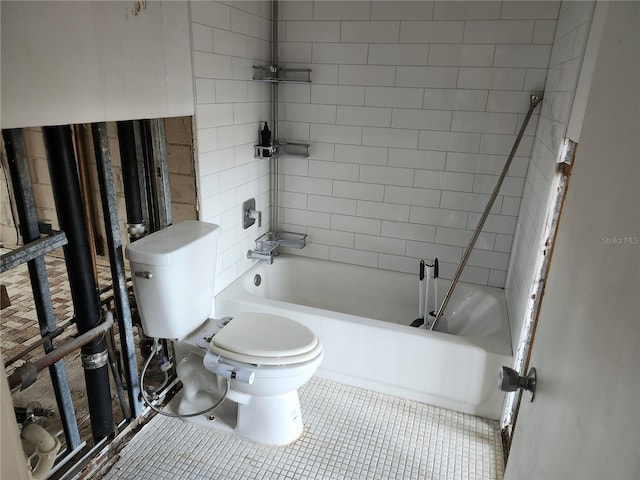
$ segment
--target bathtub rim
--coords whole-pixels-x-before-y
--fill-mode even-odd
[[[459,283],[481,291],[498,298],[503,316],[501,320],[501,331],[491,336],[476,336],[452,334],[424,329],[382,320],[366,317],[289,302],[253,295],[244,288],[243,282],[247,281],[247,277],[271,267],[263,262],[256,262],[255,264],[214,296],[213,302],[214,308],[214,315],[217,315],[216,303],[218,298],[257,304],[263,304],[267,307],[321,317],[326,316],[322,312],[330,312],[332,318],[353,323],[364,325],[378,329],[389,330],[405,334],[422,335],[429,335],[441,341],[448,341],[471,348],[477,348],[490,353],[509,356],[513,356],[509,324],[504,293],[500,296],[495,293],[498,288],[461,282]],[[364,268],[372,268],[358,265],[354,265],[288,254],[281,254],[273,260],[287,260],[338,263],[347,267]],[[401,274],[404,272],[388,271]]]

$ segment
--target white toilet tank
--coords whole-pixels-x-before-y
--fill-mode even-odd
[[[130,263],[135,295],[143,329],[147,336],[154,338],[179,339],[193,331],[210,316],[214,289],[217,246],[217,239],[219,235],[219,227],[213,224],[189,220],[181,222],[151,234],[127,246],[125,253]]]

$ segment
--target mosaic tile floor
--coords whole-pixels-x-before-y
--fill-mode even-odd
[[[11,305],[0,311],[0,351],[5,362],[26,348],[40,341],[40,334],[27,265],[25,264],[10,270],[2,274],[0,281],[7,289]],[[47,255],[45,259],[52,301],[57,325],[62,325],[73,317],[73,307],[69,289],[68,277],[65,263],[61,250],[57,256]],[[98,266],[98,280],[100,286],[105,286],[111,283],[109,268],[105,266]],[[76,332],[75,327],[71,327],[54,341],[59,342]],[[42,348],[35,348],[25,359],[32,359],[42,355]],[[9,249],[1,248],[0,254],[9,253]],[[12,370],[8,369],[6,373],[10,374]]]
[[[305,424],[305,432],[302,438],[292,445],[277,448],[264,446],[230,435],[220,433],[171,418],[157,415],[138,433],[120,453],[120,458],[104,478],[110,480],[135,480],[155,478],[189,480],[214,479],[386,479],[501,480],[504,472],[499,426],[496,422],[322,379],[314,378],[299,391]]]
[[[305,421],[305,434],[299,441],[287,447],[272,448],[165,417],[156,416],[130,442],[120,453],[120,458],[105,478],[116,480],[159,478],[184,480],[221,479],[463,479],[501,480],[504,475],[499,425],[495,422],[325,380],[314,378],[300,390],[301,405]],[[12,305],[0,313],[0,348],[5,361],[26,347],[39,341],[39,333],[27,268],[23,266],[3,274],[0,280],[7,288]],[[65,264],[62,258],[47,256],[47,268],[56,319],[59,325],[72,317],[72,309]],[[109,268],[99,268],[99,285],[109,284]],[[41,348],[36,348],[31,355],[41,356]],[[70,336],[76,328],[68,328]]]

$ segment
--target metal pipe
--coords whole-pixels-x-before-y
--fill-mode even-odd
[[[41,338],[41,342],[33,344],[19,352],[11,358],[4,362],[4,368],[6,369],[13,364],[20,360],[28,354],[44,345],[46,343],[50,343],[56,338],[65,332],[66,328],[75,323],[75,318],[73,318],[64,324],[58,327],[54,330]]]
[[[129,399],[126,397],[125,390],[122,379],[120,364],[120,356],[115,347],[115,336],[112,329],[109,335],[104,336],[107,346],[108,355],[112,376],[124,418],[127,419],[132,419],[131,409],[129,403]]]
[[[53,350],[34,362],[27,362],[13,372],[8,378],[8,380],[11,391],[19,387],[21,391],[34,383],[38,372],[54,364],[76,350],[91,342],[105,333],[112,327],[114,320],[111,312],[106,312],[105,321],[97,326],[74,338],[61,344]]]
[[[57,232],[52,235],[40,238],[27,243],[21,247],[15,249],[5,254],[0,257],[0,272],[3,273],[13,268],[41,257],[54,249],[67,243],[66,235],[62,232]]]
[[[83,216],[81,196],[70,126],[57,126],[43,127],[43,134],[57,214],[61,229],[65,232],[69,241],[64,250],[70,288],[78,332],[82,334],[99,324],[100,320],[99,298],[98,291],[94,278],[86,224]],[[105,340],[98,337],[81,348],[93,438],[97,441],[111,434],[114,428]]]
[[[13,185],[13,190],[23,242],[25,246],[37,241],[40,237],[40,231],[32,184],[30,176],[24,139],[21,129],[3,130],[9,170]],[[37,313],[39,327],[45,353],[50,352],[53,348],[52,340],[46,338],[50,333],[57,330],[44,254],[44,253],[28,261],[28,267],[35,308]],[[49,371],[55,397],[63,427],[67,447],[72,450],[79,448],[82,443],[79,432],[65,368],[63,362],[58,362],[50,367]]]
[[[278,24],[278,0],[272,0],[271,7],[271,41],[271,59],[270,64],[277,69],[276,74],[279,78],[280,72],[280,68],[278,64],[279,59],[278,50],[278,37],[279,33]],[[274,144],[279,139],[278,134],[278,127],[277,123],[278,113],[278,82],[272,82],[272,117],[273,121],[272,128],[273,140]]]
[[[77,124],[73,126],[73,136],[77,158],[78,170],[84,216],[87,226],[87,233],[91,256],[94,275],[94,281],[98,286],[98,277],[95,233],[96,228],[95,223],[95,218],[92,206],[93,198],[88,169],[88,163],[85,150],[86,146],[82,126]]]
[[[271,230],[276,235],[278,231],[279,203],[278,193],[279,187],[279,155],[275,154],[271,160],[272,190],[272,205]],[[278,62],[278,37],[279,33],[278,26],[278,0],[272,0],[271,7],[271,25],[272,29],[271,34],[272,45],[271,46],[271,66],[278,68],[277,75],[280,74]],[[272,124],[273,144],[278,146],[279,142],[278,114],[279,104],[279,83],[274,81],[271,85],[272,115]]]
[[[107,234],[113,290],[114,302],[118,320],[120,343],[124,358],[124,370],[127,378],[129,401],[128,414],[135,416],[141,413],[141,404],[138,398],[139,393],[133,324],[129,300],[121,237],[118,220],[117,203],[114,185],[106,122],[92,124],[93,139],[103,213],[105,229]]]
[[[493,205],[508,171],[527,126],[535,108],[542,100],[542,95],[530,95],[530,106],[523,123],[512,148],[495,187],[483,212],[478,224],[470,241],[448,289],[441,305],[438,310],[433,323],[430,327],[430,330],[435,330],[440,320],[464,269]]]
[[[129,234],[132,240],[144,235],[145,230],[141,202],[137,154],[133,121],[119,121],[117,124],[120,156],[122,168],[122,174]]]
[[[166,143],[166,135],[164,119],[160,118],[145,120],[147,127],[148,138],[150,149],[147,153],[150,155],[150,170],[152,189],[154,195],[153,199],[155,204],[156,222],[156,230],[162,229],[173,223],[172,216],[168,165]]]
[[[142,174],[144,181],[144,190],[141,184],[141,194],[145,196],[144,202],[147,208],[147,232],[152,233],[162,228],[159,224],[157,211],[158,207],[156,198],[156,188],[155,175],[153,161],[153,147],[151,137],[150,126],[148,120],[141,120],[136,122],[137,127],[136,134],[136,140],[138,140],[138,133],[140,142],[140,152],[142,155],[142,165],[138,164],[138,169],[139,175]]]

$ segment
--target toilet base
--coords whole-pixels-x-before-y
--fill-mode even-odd
[[[282,369],[278,367],[264,367],[256,370],[256,378],[250,386],[233,379],[227,398],[218,408],[205,414],[183,419],[207,428],[212,428],[221,432],[232,433],[259,443],[274,446],[287,445],[299,439],[303,432],[303,423],[298,393],[298,388],[305,384],[317,369],[322,359],[322,353],[312,361]],[[198,339],[211,337],[216,326],[210,321],[184,341],[173,342],[177,360],[177,374],[183,385],[183,389],[170,404],[172,413],[187,414],[203,410],[217,404],[225,388],[226,380],[205,368],[203,362],[205,350],[198,346]]]
[[[184,418],[184,420],[197,425],[226,433],[232,433],[259,443],[274,446],[282,446],[290,444],[299,439],[303,432],[303,425],[298,393],[296,391],[274,396],[251,396],[246,404],[237,403],[232,400],[235,392],[232,391],[220,407],[206,414]],[[213,404],[220,398],[220,393],[215,393],[209,390],[186,395],[182,392],[167,406],[173,413],[186,414],[204,409]]]
[[[247,405],[238,404],[238,409],[236,433],[242,436],[263,444],[283,446],[295,442],[303,434],[303,425],[299,399],[297,391],[293,391],[282,395],[274,396],[253,396]]]

